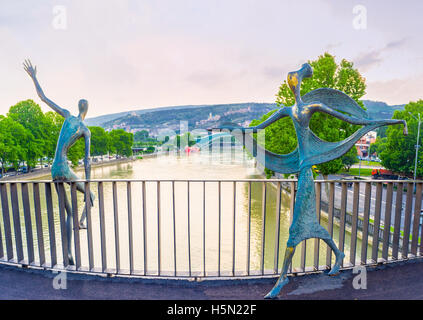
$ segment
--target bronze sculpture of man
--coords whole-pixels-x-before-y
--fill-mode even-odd
[[[91,175],[90,158],[90,147],[91,135],[90,131],[83,122],[88,110],[88,103],[86,99],[81,99],[78,104],[79,110],[79,116],[74,116],[67,110],[62,108],[46,97],[36,77],[36,67],[33,67],[30,61],[26,60],[24,63],[24,69],[32,79],[36,88],[37,93],[41,100],[59,114],[65,118],[64,122],[60,131],[53,162],[51,169],[52,178],[54,182],[71,182],[79,179],[69,166],[67,156],[68,151],[73,144],[80,138],[84,138],[85,142],[85,155],[84,159],[85,175],[86,180],[90,180]],[[69,260],[70,265],[74,263],[71,252],[72,226],[72,212],[71,207],[67,198],[66,193],[64,193],[64,203],[67,214],[66,224],[67,232]],[[84,193],[84,200],[87,201],[83,182],[76,182],[77,191]],[[80,226],[83,227],[86,216],[85,208],[80,221]],[[93,206],[94,196],[90,191],[90,205]],[[55,183],[56,191],[59,191],[59,185]]]

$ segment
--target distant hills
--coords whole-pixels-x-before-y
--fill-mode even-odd
[[[404,104],[400,105],[389,105],[384,102],[367,100],[362,100],[365,106],[370,117],[374,119],[390,119],[392,116],[395,110],[400,110],[404,109],[405,105]]]
[[[238,123],[244,126],[248,126],[251,120],[260,118],[269,111],[277,108],[276,103],[251,103],[203,105],[194,105],[174,106],[130,111],[111,114],[86,119],[86,124],[90,126],[101,126],[107,130],[121,128],[133,132],[141,130],[147,130],[153,135],[157,135],[161,129],[170,129],[176,132],[179,132],[181,121],[187,121],[188,126],[188,130],[210,128],[229,121]],[[395,110],[403,109],[405,105],[389,105],[383,102],[367,100],[362,100],[371,118],[376,119],[391,118]]]

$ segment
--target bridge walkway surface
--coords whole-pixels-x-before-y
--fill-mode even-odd
[[[67,273],[66,289],[53,289],[53,278],[58,275],[49,271],[30,269],[25,269],[0,265],[0,299],[23,299],[48,300],[61,299],[106,299],[114,300],[118,299],[175,300],[261,300],[266,293],[272,288],[276,278],[233,280],[206,280],[199,282],[192,282],[185,280],[155,280],[143,279],[111,278]],[[323,273],[319,273],[290,277],[291,281],[282,291],[278,299],[348,299],[352,300],[373,299],[423,299],[423,259],[419,258],[407,261],[367,267],[367,289],[354,289],[353,280],[360,273],[354,274],[352,270],[345,270],[335,277],[330,277]]]

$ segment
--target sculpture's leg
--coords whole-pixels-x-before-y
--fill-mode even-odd
[[[84,206],[84,207],[79,224],[80,224],[80,228],[85,229],[87,228],[86,221],[86,206]],[[86,203],[87,199],[86,201],[85,189],[84,184],[80,182],[79,181],[76,185],[78,191],[84,194],[84,200]],[[90,203],[91,207],[93,206],[95,197],[93,193],[90,190]]]
[[[332,239],[324,239],[324,240],[334,252],[336,258],[334,266],[332,268],[328,274],[328,275],[333,276],[338,274],[341,266],[341,264],[345,256],[343,252],[338,249],[336,245]]]
[[[285,253],[284,261],[280,277],[273,288],[272,289],[264,298],[267,299],[272,299],[277,297],[281,290],[289,281],[287,274],[288,268],[292,261],[292,258],[295,252],[295,247],[287,247]]]
[[[72,232],[73,234],[72,227],[72,212],[70,204],[67,197],[65,189],[63,184],[60,185],[62,186],[58,186],[58,184],[55,184],[56,190],[59,194],[59,188],[61,188],[64,193],[64,200],[65,210],[67,214],[66,222],[68,249],[68,255],[69,263],[70,265],[74,265],[74,260],[72,254]]]

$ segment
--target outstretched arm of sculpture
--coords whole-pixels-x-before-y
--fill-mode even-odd
[[[276,121],[282,118],[287,117],[291,114],[289,114],[290,107],[284,107],[279,109],[275,112],[267,119],[263,122],[257,125],[258,126],[246,127],[236,126],[230,123],[231,124],[224,124],[221,126],[217,128],[209,129],[209,131],[213,130],[214,129],[218,129],[222,130],[224,129],[231,130],[235,130],[235,129],[239,130],[243,132],[247,131],[250,132],[260,129],[263,129],[267,127]]]
[[[86,131],[88,132],[84,134],[85,144],[85,155],[84,159],[85,175],[86,180],[90,180],[91,174],[91,166],[89,156],[90,158],[90,145],[91,135],[89,131]]]
[[[406,136],[408,133],[407,124],[405,120],[399,119],[387,119],[379,120],[373,119],[357,118],[346,115],[331,108],[321,103],[317,103],[319,104],[314,104],[310,106],[312,112],[322,112],[333,116],[339,119],[347,122],[352,124],[361,125],[372,125],[380,123],[383,123],[387,125],[396,124],[403,124],[404,126],[403,132]]]
[[[32,79],[36,88],[37,93],[41,100],[51,107],[54,111],[58,113],[65,118],[66,118],[70,115],[69,111],[60,107],[52,101],[46,97],[36,77],[36,73],[37,71],[36,67],[33,67],[30,61],[31,60],[26,60],[23,64],[25,70]]]

